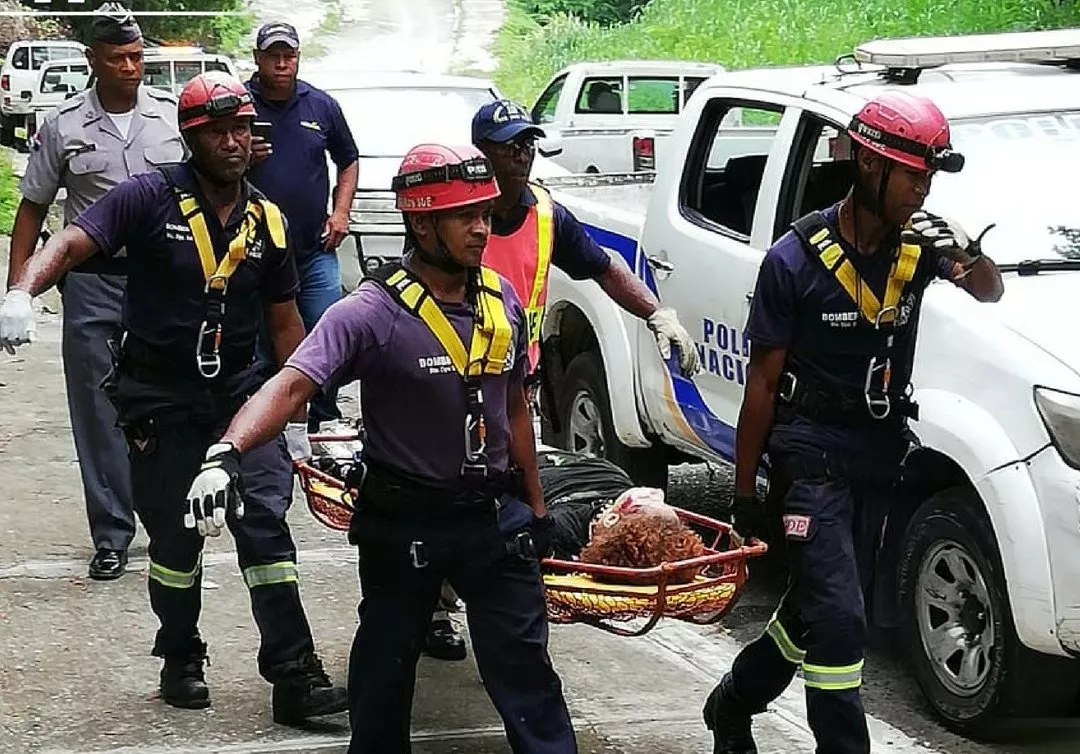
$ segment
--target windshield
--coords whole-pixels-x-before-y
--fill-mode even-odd
[[[443,89],[429,88],[371,88],[330,91],[340,104],[361,156],[368,157],[401,157],[418,144],[431,141],[452,144],[471,144],[471,119],[482,105],[495,99],[495,95],[488,89],[464,88]]]
[[[1012,264],[1029,259],[1080,259],[1080,203],[1076,200],[1073,171],[1080,165],[1080,110],[956,120],[951,123],[953,147],[965,155],[965,166],[959,174],[937,173],[925,209],[956,219],[974,238],[990,223],[998,224],[984,237],[983,250],[999,264]]]

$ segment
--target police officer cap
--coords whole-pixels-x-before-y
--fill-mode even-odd
[[[122,12],[110,15],[99,15],[95,16],[90,28],[90,43],[97,42],[114,45],[124,45],[137,41],[142,38],[141,30],[131,13]]]

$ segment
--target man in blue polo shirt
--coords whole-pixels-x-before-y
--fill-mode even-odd
[[[271,124],[269,139],[256,139],[248,180],[278,205],[287,217],[301,281],[297,302],[306,330],[310,332],[325,310],[341,297],[340,272],[336,249],[347,235],[350,205],[356,189],[358,173],[358,153],[351,133],[338,103],[328,94],[297,79],[301,45],[295,28],[287,23],[267,23],[258,31],[254,59],[258,69],[247,84],[258,113],[257,120]],[[342,418],[336,404],[336,392],[319,395],[311,404],[309,426],[315,432],[320,423]],[[338,169],[332,212],[327,212],[331,192],[325,155],[327,151]]]

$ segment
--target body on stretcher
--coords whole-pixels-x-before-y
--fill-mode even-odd
[[[747,560],[764,555],[767,545],[756,540],[744,545],[732,533],[730,524],[675,507],[680,520],[698,533],[705,545],[704,555],[648,568],[626,568],[581,562],[575,559],[545,558],[541,564],[545,587],[549,620],[553,623],[585,623],[620,636],[639,636],[652,629],[663,616],[701,624],[718,622],[732,609],[741,595],[748,576]],[[310,435],[311,445],[333,450],[314,457],[310,463],[297,463],[295,468],[310,511],[315,518],[330,529],[348,531],[354,504],[342,480],[349,464],[359,462],[358,438],[354,435]],[[566,451],[539,446],[537,451]]]

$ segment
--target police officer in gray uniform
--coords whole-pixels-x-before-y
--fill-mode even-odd
[[[185,148],[177,129],[176,98],[170,93],[143,86],[143,45],[141,32],[133,17],[100,16],[92,22],[87,56],[96,78],[95,86],[75,96],[47,114],[33,141],[12,236],[8,283],[9,288],[33,252],[50,204],[62,186],[68,192],[64,206],[65,225],[117,184],[136,174],[185,159]],[[128,452],[124,436],[116,425],[116,411],[100,387],[111,366],[108,342],[119,330],[127,260],[122,256],[110,259],[97,255],[70,272],[61,286],[63,309],[63,356],[69,408],[84,489],[90,528],[96,552],[89,566],[90,578],[115,579],[125,572],[128,547],[135,532]]]

